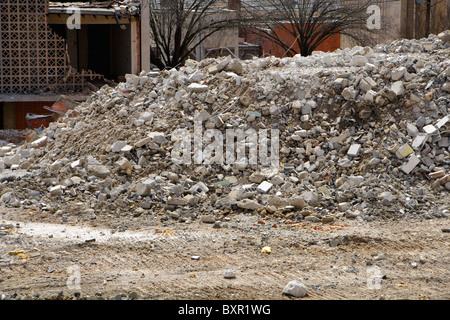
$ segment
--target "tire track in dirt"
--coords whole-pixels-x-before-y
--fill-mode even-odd
[[[347,227],[326,232],[314,229],[310,233],[288,227],[273,229],[212,229],[210,225],[195,224],[183,225],[175,224],[164,227],[150,227],[113,234],[109,229],[97,228],[89,229],[86,237],[67,237],[68,226],[64,225],[66,235],[62,236],[55,233],[53,238],[48,238],[48,228],[36,229],[28,235],[26,227],[21,228],[21,234],[11,235],[11,241],[2,243],[0,259],[6,257],[5,251],[22,247],[29,251],[37,244],[40,250],[35,257],[23,261],[17,260],[8,272],[1,263],[2,291],[11,292],[47,292],[56,295],[59,289],[67,292],[67,266],[78,265],[81,272],[81,291],[94,298],[97,292],[102,292],[104,297],[112,297],[118,293],[137,291],[142,298],[165,299],[292,299],[281,294],[283,287],[291,280],[299,280],[308,287],[308,296],[303,299],[378,299],[383,295],[386,299],[448,298],[449,257],[445,255],[449,247],[448,234],[440,231],[446,226],[447,220],[439,220],[416,223],[381,223],[363,224],[355,222]],[[367,271],[370,266],[377,266],[385,277],[380,280],[380,289],[371,289]],[[272,254],[262,254],[263,237],[269,233],[268,243],[272,248]],[[328,240],[341,235],[346,240],[336,247],[330,247]],[[224,279],[223,273],[233,267],[237,273],[235,279]],[[97,235],[100,230],[104,233],[96,241],[84,242],[93,235]],[[200,260],[191,260],[192,255],[198,255]],[[411,262],[417,262],[416,268],[411,266]],[[418,262],[422,257],[426,263]]]

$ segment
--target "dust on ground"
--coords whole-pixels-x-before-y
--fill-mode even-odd
[[[229,217],[226,227],[218,228],[198,221],[184,224],[173,221],[159,221],[151,217],[116,217],[113,222],[105,217],[91,221],[81,218],[65,222],[58,216],[7,208],[1,215],[0,276],[2,299],[131,299],[160,300],[164,299],[217,300],[265,299],[269,300],[296,299],[282,294],[283,287],[291,280],[298,280],[309,289],[305,300],[392,299],[449,299],[449,219],[411,219],[399,221],[378,221],[336,220],[333,224],[301,223],[269,217],[241,214]],[[224,279],[224,271],[235,268],[235,279]],[[262,253],[263,246],[269,246],[272,253]]]

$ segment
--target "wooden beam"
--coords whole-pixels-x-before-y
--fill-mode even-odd
[[[141,0],[141,19],[140,23],[141,49],[141,66],[142,70],[149,71],[151,70],[150,51],[151,40],[150,27],[150,19],[149,4],[149,0]]]
[[[139,45],[139,38],[138,40],[139,35],[137,31],[137,22],[132,22],[131,25],[131,74],[135,74],[139,73],[139,62],[138,64],[139,59],[138,55]]]

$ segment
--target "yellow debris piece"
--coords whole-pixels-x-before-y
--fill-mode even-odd
[[[268,254],[271,253],[271,247],[267,246],[266,246],[262,248],[261,252],[264,253]]]

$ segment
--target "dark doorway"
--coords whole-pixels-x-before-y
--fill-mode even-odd
[[[88,69],[104,75],[106,78],[110,78],[113,76],[111,70],[111,44],[110,37],[111,37],[109,25],[88,25],[88,53],[87,51],[88,57]]]
[[[116,81],[127,73],[131,72],[131,33],[129,25],[106,24],[96,24],[82,25],[80,29],[69,30],[65,25],[51,24],[52,30],[67,41],[70,63],[77,71],[86,70],[90,70],[95,73],[104,75],[106,79],[108,79]]]

